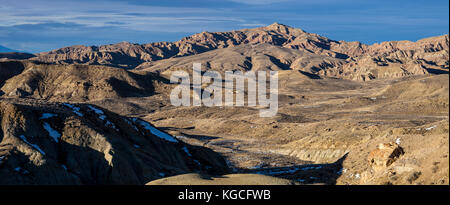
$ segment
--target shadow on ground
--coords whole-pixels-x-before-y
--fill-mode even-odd
[[[336,184],[337,179],[342,175],[343,162],[344,162],[348,154],[347,153],[335,162],[327,164],[309,164],[293,166],[285,167],[277,167],[257,169],[242,169],[237,172],[246,173],[259,174],[282,178],[292,180],[298,182],[302,184],[323,184],[332,185]]]

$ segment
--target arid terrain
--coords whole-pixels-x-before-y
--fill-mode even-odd
[[[275,23],[266,27],[225,32],[203,32],[177,41],[142,44],[121,43],[101,46],[73,46],[37,54],[11,53],[0,53],[0,184],[274,184],[449,184],[449,35],[426,38],[418,41],[393,41],[367,45],[357,42],[338,41],[281,24]],[[176,85],[170,83],[170,75],[177,70],[192,72],[193,63],[201,63],[204,71],[278,71],[278,113],[273,117],[259,117],[259,107],[208,107],[204,106],[176,107],[171,105],[169,95]]]

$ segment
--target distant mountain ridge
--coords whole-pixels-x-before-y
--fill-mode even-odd
[[[0,53],[6,52],[4,53],[9,52],[18,52],[18,51],[5,47],[1,45],[0,46]]]
[[[133,44],[126,42],[115,44],[99,46],[75,46],[67,47],[37,54],[36,60],[44,62],[63,64],[79,63],[82,64],[95,64],[126,68],[133,68],[145,62],[150,62],[163,59],[192,55],[201,53],[220,48],[232,47],[244,44],[255,44],[268,43],[273,45],[297,49],[340,58],[346,58],[350,55],[361,54],[362,50],[363,44],[356,42],[351,43],[334,41],[316,34],[308,33],[300,29],[293,28],[282,24],[275,23],[268,26],[259,28],[225,32],[203,32],[187,37],[175,42],[160,42],[144,44]]]
[[[21,60],[28,59],[34,57],[35,57],[35,55],[27,53],[15,52],[7,52],[5,53],[0,53],[0,59],[15,60]]]
[[[28,59],[34,57],[35,57],[35,55],[28,53],[22,52],[5,47],[0,45],[0,59],[12,59],[19,60]]]
[[[276,47],[290,49],[304,53],[288,59],[284,56],[276,54],[271,56],[276,61],[282,62],[285,68],[304,70],[319,75],[357,80],[367,80],[386,77],[399,77],[407,75],[426,74],[430,72],[448,72],[449,40],[448,35],[423,39],[416,42],[406,41],[395,41],[385,42],[368,45],[358,42],[335,41],[319,35],[307,32],[297,28],[293,28],[279,23],[275,23],[265,27],[224,32],[203,32],[187,37],[175,42],[160,42],[144,44],[135,44],[124,42],[116,44],[97,46],[72,46],[36,54],[31,60],[55,64],[76,64],[103,65],[128,69],[137,68],[141,69],[150,67],[156,62],[167,59],[173,59],[205,53],[210,51],[247,45],[255,45],[268,44]],[[309,56],[310,54],[319,55],[328,60],[319,63],[312,68],[293,68],[292,62],[296,62],[300,67],[305,64],[310,65],[309,61],[302,62],[300,56]],[[391,68],[386,74],[379,70],[386,66]],[[263,54],[268,51],[260,50]]]

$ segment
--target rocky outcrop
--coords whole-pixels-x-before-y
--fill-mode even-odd
[[[316,163],[332,163],[338,160],[344,156],[349,152],[348,150],[338,149],[295,149],[293,150],[273,150],[272,152],[279,154],[296,157],[297,158],[304,161],[308,161]]]
[[[9,71],[2,72],[0,82],[2,92],[4,96],[13,97],[30,97],[51,100],[68,100],[81,101],[105,99],[112,98],[135,97],[149,96],[153,94],[154,90],[153,83],[159,79],[151,75],[140,75],[129,72],[123,69],[114,68],[102,66],[74,65],[62,66],[64,65],[51,65],[16,62],[5,62],[0,64],[0,69]]]
[[[15,61],[8,61],[6,62],[0,62],[0,86],[3,86],[6,80],[7,80],[21,73],[22,73],[25,68],[23,63]]]
[[[209,149],[188,145],[159,130],[149,123],[140,119],[123,117],[93,105],[60,103],[52,104],[27,100],[16,103],[10,100],[1,100],[0,105],[0,176],[0,184],[144,184],[150,181],[164,177],[195,172],[207,174],[227,173],[226,161]]]
[[[379,144],[376,149],[369,153],[367,160],[372,169],[377,170],[384,169],[390,165],[402,155],[404,154],[403,148],[401,148],[398,144],[394,143],[382,143],[384,144]]]
[[[192,71],[192,62],[196,62],[201,63],[203,69],[219,71],[219,72],[230,71],[244,71],[273,70],[277,71],[286,70],[298,70],[311,73],[330,67],[345,64],[344,60],[289,48],[280,47],[265,43],[265,44],[250,45],[246,44],[233,47],[218,49],[200,54],[185,57],[165,59],[153,62],[143,63],[134,70],[141,71],[146,71],[154,73],[162,73],[180,69]]]
[[[420,40],[416,42],[404,41],[383,42],[366,47],[365,51],[357,56],[352,57],[346,64],[335,66],[329,69],[320,71],[320,75],[363,81],[384,78],[395,78],[413,75],[438,74],[448,73],[449,65],[449,35],[444,35]]]

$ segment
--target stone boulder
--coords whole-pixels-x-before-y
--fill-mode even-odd
[[[397,160],[400,156],[404,154],[404,149],[397,144],[392,142],[390,143],[382,143],[378,145],[376,149],[370,152],[367,159],[369,164],[374,170],[378,170],[383,169],[389,166]]]

